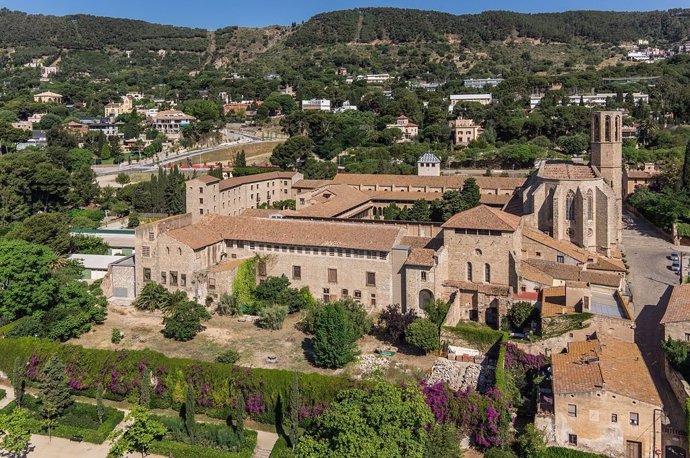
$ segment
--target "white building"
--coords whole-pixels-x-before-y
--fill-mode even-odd
[[[573,105],[577,105],[583,102],[585,106],[592,107],[602,107],[606,106],[607,99],[615,99],[617,95],[614,93],[600,93],[598,94],[577,94],[568,96],[569,104]],[[644,93],[632,93],[634,101],[636,104],[640,102],[649,103],[649,95]],[[533,109],[539,105],[543,97],[542,95],[532,95],[530,98],[530,108]],[[623,93],[623,98],[627,97],[627,93]]]
[[[486,87],[484,86],[488,86],[495,87],[505,80],[502,78],[482,78],[478,79],[465,79],[463,83],[465,87],[476,88],[480,89]]]
[[[309,100],[302,100],[301,105],[303,111],[314,110],[327,111],[331,111],[331,101],[326,99],[311,99]]]
[[[478,103],[482,105],[488,105],[492,103],[493,99],[492,94],[488,93],[482,94],[456,94],[450,96],[450,103],[448,111],[451,112],[453,111],[456,104],[461,103]]]
[[[341,113],[347,111],[356,111],[358,110],[357,106],[350,104],[350,102],[349,101],[345,101],[342,106],[334,109],[334,113]]]

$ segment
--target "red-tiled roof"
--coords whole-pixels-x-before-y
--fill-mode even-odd
[[[481,205],[457,214],[452,217],[442,225],[443,228],[460,229],[494,230],[499,231],[514,232],[518,227],[520,223],[520,218],[516,216],[485,205]]]
[[[669,299],[666,311],[661,321],[662,324],[676,322],[690,321],[690,284],[683,284],[674,286]]]

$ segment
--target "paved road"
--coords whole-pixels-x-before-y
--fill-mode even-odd
[[[629,280],[633,296],[636,318],[635,340],[640,349],[660,395],[672,427],[681,430],[686,430],[683,410],[676,400],[665,377],[663,367],[663,352],[660,345],[662,334],[660,320],[664,313],[671,287],[679,282],[679,277],[668,268],[670,261],[667,257],[678,249],[661,237],[654,226],[629,214],[623,216],[623,250],[630,268]]]

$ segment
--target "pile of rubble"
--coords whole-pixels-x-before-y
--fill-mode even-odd
[[[359,375],[362,378],[375,372],[381,370],[381,371],[385,370],[391,366],[391,360],[388,358],[380,356],[373,354],[367,354],[360,357],[358,361]]]
[[[478,364],[465,362],[453,361],[443,358],[438,358],[432,367],[431,373],[426,382],[430,385],[440,382],[446,382],[454,390],[465,389],[469,387],[476,389],[480,388],[478,387],[482,370],[482,366]]]

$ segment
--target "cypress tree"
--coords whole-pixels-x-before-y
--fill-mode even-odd
[[[41,416],[45,419],[48,426],[49,436],[52,440],[52,426],[55,422],[73,402],[70,392],[64,365],[56,353],[48,361],[45,366],[40,389],[40,397],[41,403],[40,412]]]
[[[105,408],[103,402],[103,393],[104,389],[102,383],[99,383],[97,387],[96,397],[97,415],[99,420],[99,424],[102,424],[105,413]]]
[[[190,383],[188,385],[184,407],[184,416],[185,426],[187,433],[190,438],[194,438],[195,434],[195,400],[193,387]]]
[[[237,401],[235,408],[235,418],[236,416],[235,430],[239,446],[241,449],[244,445],[244,423],[245,405],[244,396],[242,392],[240,392]]]
[[[685,192],[690,192],[690,139],[686,146],[684,160],[682,175],[682,187]]]
[[[25,379],[24,368],[20,358],[16,356],[14,363],[12,379],[13,389],[16,403],[17,407],[21,407],[22,402],[25,392]]]
[[[287,434],[291,445],[294,450],[299,438],[299,407],[300,401],[299,380],[296,372],[294,373],[291,381],[287,417],[284,421],[284,423],[287,427],[286,435]]]
[[[140,385],[139,401],[139,405],[140,405],[146,408],[150,408],[151,398],[151,389],[150,385],[151,375],[151,370],[147,368],[144,372]]]

